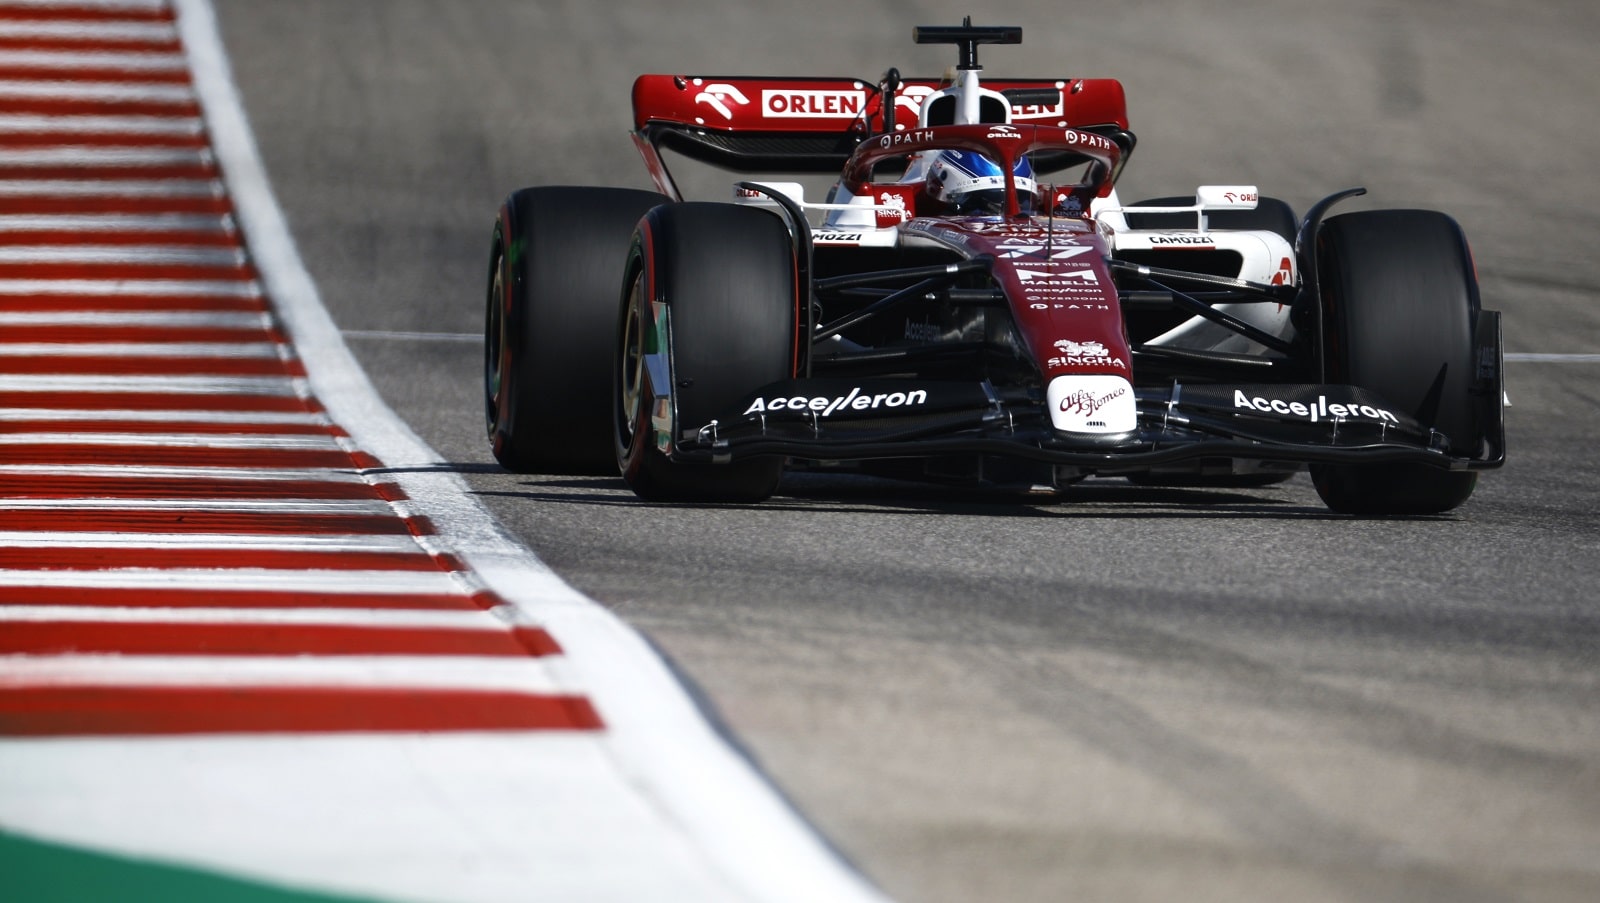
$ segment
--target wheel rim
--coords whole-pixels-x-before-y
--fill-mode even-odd
[[[617,433],[623,452],[628,454],[639,439],[638,432],[647,393],[647,382],[644,370],[645,351],[644,346],[645,332],[642,313],[643,277],[641,273],[634,281],[625,315],[619,364],[619,403]]]
[[[491,437],[497,428],[500,399],[502,388],[502,358],[504,354],[505,332],[502,300],[504,295],[503,266],[503,255],[497,243],[493,263],[490,285],[486,302],[484,376],[487,427]]]

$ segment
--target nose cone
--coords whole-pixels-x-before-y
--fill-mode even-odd
[[[1046,391],[1052,425],[1057,430],[1065,433],[1095,435],[1129,432],[1137,427],[1137,412],[1135,394],[1131,383],[1123,377],[1111,375],[1061,375],[1051,380]]]

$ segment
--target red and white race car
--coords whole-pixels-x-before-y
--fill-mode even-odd
[[[1308,469],[1324,502],[1344,513],[1419,513],[1449,510],[1470,497],[1478,472],[1504,463],[1500,314],[1482,309],[1467,241],[1449,216],[1425,210],[1374,210],[1324,216],[1357,188],[1329,196],[1298,220],[1286,204],[1245,185],[1199,186],[1194,196],[1122,203],[1114,185],[1134,146],[1120,83],[1110,79],[980,81],[979,46],[1021,42],[1021,28],[971,26],[915,28],[916,42],[955,44],[960,60],[951,81],[904,79],[892,68],[879,80],[642,75],[633,86],[634,139],[660,192],[600,187],[530,187],[509,196],[495,224],[487,292],[485,383],[487,425],[497,460],[514,471],[617,472],[645,499],[758,501],[773,494],[785,468],[846,469],[907,478],[1056,488],[1092,475],[1158,482],[1265,483]],[[803,181],[737,181],[730,202],[683,201],[663,151],[743,173],[836,176],[822,203],[808,202]]]

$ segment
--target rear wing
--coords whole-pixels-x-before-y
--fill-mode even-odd
[[[664,148],[708,164],[743,173],[838,173],[859,143],[871,137],[915,127],[924,101],[945,84],[936,80],[900,80],[891,92],[861,80],[845,78],[793,78],[644,75],[635,80],[632,94],[634,139],[659,190],[675,199],[680,196],[659,152]],[[1122,85],[1115,79],[985,80],[983,87],[1003,93],[1011,103],[1010,114],[1013,123],[1066,127],[1102,134],[1121,145],[1124,159],[1132,149]],[[1035,171],[1049,172],[1077,161],[1069,154],[1033,160]]]

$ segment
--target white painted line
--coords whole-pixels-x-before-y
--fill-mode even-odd
[[[74,22],[7,22],[3,28],[8,38],[68,38],[90,40],[101,40],[112,39],[156,43],[173,41],[178,36],[175,27],[164,23],[132,22],[107,22],[90,20]]]
[[[109,446],[119,448],[139,447],[237,449],[319,450],[332,451],[341,449],[339,444],[333,437],[317,436],[294,436],[207,434],[163,434],[89,432],[85,433],[0,433],[0,447],[17,444],[53,444],[87,446]]]
[[[381,610],[334,608],[321,609],[309,608],[276,609],[266,608],[171,608],[68,606],[0,606],[0,622],[51,622],[191,624],[245,624],[319,626],[406,627],[496,632],[505,631],[510,625],[489,611],[477,610],[444,611],[428,610]]]
[[[0,98],[18,98],[125,101],[150,101],[176,103],[194,101],[197,97],[189,85],[160,82],[96,81],[0,79]],[[5,28],[7,34],[13,34],[17,23],[8,23]]]
[[[6,667],[0,674],[0,687],[13,688],[56,686],[144,687],[317,687],[437,689],[519,692],[541,695],[573,694],[576,690],[557,657],[511,656],[502,657],[374,655],[258,656],[63,655],[59,656],[7,656]]]
[[[320,514],[363,515],[393,517],[397,514],[388,503],[380,499],[336,499],[328,500],[306,499],[228,499],[210,500],[179,498],[89,498],[57,499],[35,498],[13,499],[0,498],[0,510],[83,511],[173,511],[189,513],[230,513],[314,515]],[[70,541],[70,531],[50,535],[53,539]],[[0,538],[0,546],[8,545]]]
[[[120,310],[116,311],[24,311],[16,312],[0,311],[0,327],[35,325],[61,326],[65,325],[223,328],[236,329],[265,329],[273,326],[273,317],[265,311],[174,311],[152,310]]]
[[[293,425],[332,426],[331,419],[322,414],[303,412],[204,411],[128,409],[39,410],[24,408],[0,408],[0,423],[19,421],[57,422],[62,423],[108,421],[149,422],[153,423],[174,421],[202,423],[253,425]]]
[[[207,590],[222,593],[228,591],[262,591],[307,594],[467,594],[461,583],[446,572],[347,570],[302,571],[243,568],[220,571],[212,569],[129,569],[98,571],[48,570],[0,570],[0,587],[40,587],[114,589]]]
[[[421,550],[415,538],[407,534],[313,535],[166,533],[0,531],[0,547],[39,549],[106,549],[199,550],[224,549],[240,551],[290,551],[415,553]]]
[[[36,68],[42,70],[105,69],[153,72],[179,72],[187,67],[183,54],[169,53],[14,50],[0,50],[0,66],[15,68]]]
[[[239,298],[261,298],[261,285],[255,281],[231,280],[225,281],[170,279],[0,279],[0,295],[63,294],[97,296],[155,295],[216,296]]]
[[[136,263],[209,266],[217,267],[241,266],[249,260],[243,247],[179,246],[161,245],[147,246],[85,245],[0,245],[0,263],[26,262],[33,263]]]
[[[347,338],[404,341],[424,341],[482,343],[485,337],[481,334],[470,333],[419,332],[368,330],[344,330],[343,335]]]
[[[78,133],[111,133],[135,135],[198,135],[202,130],[201,119],[187,116],[150,116],[7,114],[0,114],[0,134],[27,134],[47,132]]]
[[[1600,363],[1600,354],[1590,353],[1504,353],[1504,359],[1508,362],[1563,363]]]
[[[92,166],[119,165],[202,165],[214,162],[210,148],[127,147],[111,146],[90,147],[68,146],[63,147],[15,148],[0,148],[0,166],[59,165]]]
[[[386,407],[344,343],[300,257],[268,181],[233,82],[209,0],[173,0],[214,146],[255,260],[307,366],[314,391],[361,447],[384,461],[419,511],[426,511],[441,533],[433,541],[461,556],[496,593],[551,633],[569,656],[568,664],[607,725],[603,747],[635,795],[629,802],[661,814],[655,831],[586,847],[601,865],[571,864],[573,897],[586,896],[584,886],[613,888],[607,899],[736,899],[766,903],[813,901],[881,903],[885,898],[835,854],[746,760],[715,732],[666,664],[642,637],[605,608],[569,587],[495,521],[457,474]],[[634,870],[618,876],[616,862],[657,861],[660,849],[680,838],[691,847],[694,865],[688,874]],[[392,883],[392,874],[368,876],[380,893],[414,893],[416,886]],[[561,816],[589,811],[594,801],[580,797]]]
[[[127,179],[51,180],[5,178],[0,171],[0,198],[15,197],[41,197],[194,198],[220,198],[225,194],[221,182],[216,180],[167,179],[150,180],[131,178]]]
[[[157,392],[179,395],[210,394],[234,394],[238,395],[306,397],[309,393],[302,391],[303,380],[278,377],[151,376],[134,376],[120,375],[114,378],[98,375],[85,376],[49,374],[45,375],[0,375],[0,393],[26,392],[141,393]]]
[[[10,342],[0,333],[0,358],[22,356],[57,357],[62,359],[111,356],[135,358],[186,358],[287,359],[286,352],[293,347],[286,344],[267,342],[195,343],[110,343],[82,342],[42,343]]]

